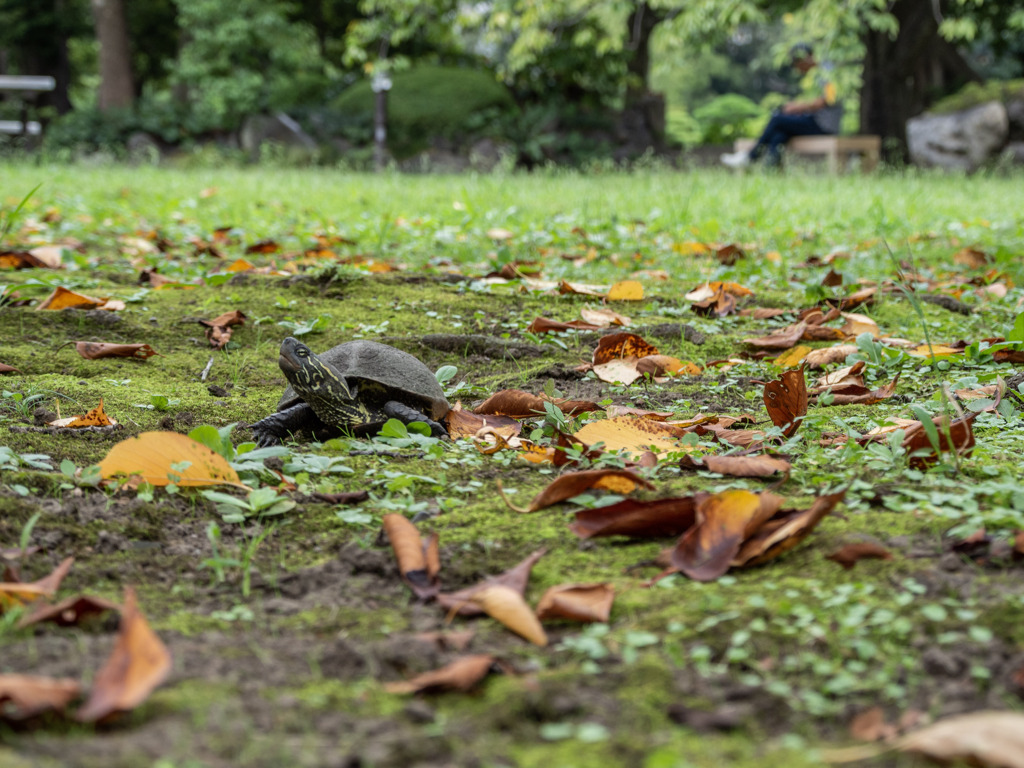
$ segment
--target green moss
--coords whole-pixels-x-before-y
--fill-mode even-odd
[[[930,112],[941,114],[955,112],[971,108],[990,101],[1000,101],[1005,102],[1012,99],[1024,97],[1024,79],[1004,81],[987,81],[983,83],[970,83],[957,92],[938,101],[929,109]]]

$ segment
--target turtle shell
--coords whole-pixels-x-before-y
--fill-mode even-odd
[[[396,400],[419,410],[437,422],[450,410],[442,388],[433,373],[418,358],[394,347],[370,340],[356,340],[338,345],[316,356],[334,368],[357,393],[357,400],[370,395],[377,400]],[[278,403],[277,410],[281,411],[304,401],[289,384]]]

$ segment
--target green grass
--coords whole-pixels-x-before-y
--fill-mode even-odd
[[[190,676],[212,664],[221,673],[164,688],[104,746],[88,729],[41,731],[17,743],[41,759],[82,746],[81,764],[128,764],[147,737],[161,733],[172,765],[213,763],[244,748],[256,765],[280,764],[280,752],[291,750],[295,764],[319,765],[327,741],[390,764],[426,756],[402,751],[418,743],[436,760],[497,765],[580,765],[582,750],[605,766],[821,765],[807,745],[842,741],[849,715],[878,702],[896,715],[915,705],[938,717],[945,705],[920,657],[931,648],[972,654],[961,685],[1003,691],[989,653],[1019,651],[1024,604],[1018,568],[981,567],[942,552],[946,533],[984,528],[1003,538],[1024,527],[1024,501],[1019,490],[1020,414],[978,416],[976,448],[960,469],[913,470],[899,453],[824,445],[823,438],[909,414],[911,403],[939,412],[941,388],[990,383],[1014,371],[978,356],[933,365],[893,354],[868,367],[874,387],[900,373],[900,401],[871,406],[815,407],[787,446],[795,468],[778,492],[799,508],[829,489],[850,486],[845,504],[797,548],[760,568],[735,571],[708,585],[673,576],[651,590],[640,583],[657,571],[631,571],[668,542],[580,542],[566,528],[568,504],[527,517],[509,511],[496,495],[498,478],[521,506],[555,477],[553,469],[526,465],[508,453],[484,456],[468,443],[401,446],[368,440],[297,446],[284,459],[305,492],[368,488],[371,500],[344,510],[304,497],[255,556],[261,586],[244,600],[237,566],[216,584],[205,529],[219,514],[198,495],[137,501],[131,495],[80,489],[58,471],[4,467],[3,448],[92,465],[122,436],[145,430],[252,422],[272,410],[284,385],[275,354],[286,325],[324,317],[325,329],[302,338],[318,350],[354,337],[384,338],[419,355],[432,370],[456,364],[466,406],[500,387],[595,387],[571,368],[590,356],[595,340],[568,335],[532,338],[524,330],[538,314],[568,321],[597,300],[440,278],[448,271],[478,278],[510,261],[538,261],[542,279],[604,284],[636,276],[645,284],[644,300],[614,305],[638,326],[686,322],[708,335],[702,346],[677,337],[658,339],[659,350],[703,364],[741,352],[743,340],[789,321],[697,317],[682,296],[706,279],[735,280],[757,292],[752,305],[803,308],[848,289],[820,287],[828,267],[813,262],[838,251],[845,282],[892,280],[895,259],[911,262],[930,292],[955,292],[974,312],[966,317],[925,302],[920,309],[934,344],[1007,335],[1022,300],[1024,235],[1018,177],[893,174],[832,178],[796,170],[781,176],[666,171],[424,177],[278,169],[200,170],[4,165],[4,212],[41,182],[4,246],[66,242],[65,270],[0,271],[0,285],[37,299],[59,285],[128,302],[115,316],[0,306],[0,360],[23,371],[0,379],[0,546],[13,546],[33,513],[45,510],[32,535],[53,545],[47,555],[79,558],[61,595],[84,589],[116,598],[123,583],[134,583],[153,626],[185,654]],[[551,648],[530,648],[488,620],[455,623],[477,629],[473,651],[493,650],[524,674],[490,680],[479,693],[431,698],[434,723],[415,723],[379,683],[397,673],[374,667],[357,679],[335,679],[319,671],[322,651],[341,638],[377,662],[443,617],[414,604],[390,569],[390,553],[378,537],[380,517],[392,511],[440,513],[420,527],[440,532],[445,586],[463,586],[505,569],[541,545],[551,550],[536,566],[527,595],[533,604],[547,587],[571,581],[612,581],[618,593],[609,627],[553,627]],[[646,387],[599,386],[596,397],[673,410],[675,414],[751,412],[765,426],[760,384],[779,372],[755,360],[725,373]],[[94,439],[25,431],[25,397],[66,414],[83,412],[100,398],[127,430]],[[669,706],[714,709],[737,687],[759,691],[732,734],[700,735],[669,720]],[[64,636],[52,628],[33,636],[5,618],[0,627],[0,673],[42,664]],[[510,362],[420,344],[424,334],[483,334],[537,346],[543,354]],[[909,301],[884,292],[865,311],[886,333],[920,342],[926,329]],[[331,564],[345,546],[363,566],[282,609],[290,575]],[[766,485],[663,466],[653,475],[658,495]],[[149,360],[81,360],[66,341],[149,342],[163,355]],[[823,555],[865,536],[889,544],[897,557],[842,570]],[[197,321],[235,308],[249,315],[226,352],[211,352]],[[62,651],[75,669],[94,670],[102,633],[83,629]],[[190,290],[148,290],[134,280],[145,265],[183,282],[204,278],[218,284]],[[243,275],[222,281],[224,266],[243,255],[260,266],[295,269],[306,276]],[[731,267],[693,251],[692,243],[740,243],[748,255]],[[222,260],[196,254],[188,241],[233,226]],[[346,238],[332,245],[343,262],[298,263],[319,234]],[[223,523],[222,556],[236,556],[253,532]],[[976,270],[953,262],[966,245],[985,251],[991,264]],[[270,238],[282,246],[278,255],[245,255],[245,246]],[[391,740],[370,738],[375,720],[394,723]],[[1010,288],[1001,300],[976,291],[994,280]],[[398,274],[369,274],[370,261],[400,267]],[[165,411],[141,407],[161,395],[176,401]],[[792,709],[778,731],[770,718]],[[258,704],[280,708],[277,721]],[[213,356],[209,381],[198,377]]]

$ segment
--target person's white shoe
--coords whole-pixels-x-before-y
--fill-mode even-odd
[[[731,168],[742,168],[746,167],[751,163],[750,158],[747,152],[738,151],[733,153],[725,153],[720,156],[721,163]]]

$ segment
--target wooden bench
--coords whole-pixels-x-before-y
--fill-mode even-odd
[[[41,136],[43,125],[37,120],[29,120],[29,108],[35,101],[39,94],[54,90],[56,86],[55,78],[48,76],[24,76],[0,75],[0,92],[11,92],[16,93],[20,96],[21,106],[21,120],[0,120],[0,133],[31,136]]]
[[[860,167],[862,172],[867,173],[873,171],[877,166],[880,158],[881,140],[879,136],[871,135],[841,136],[827,135],[793,137],[786,145],[786,152],[804,155],[821,155],[826,157],[829,171],[834,173],[846,170],[850,156],[861,155]],[[736,139],[734,146],[735,151],[750,151],[757,142],[753,139]]]

